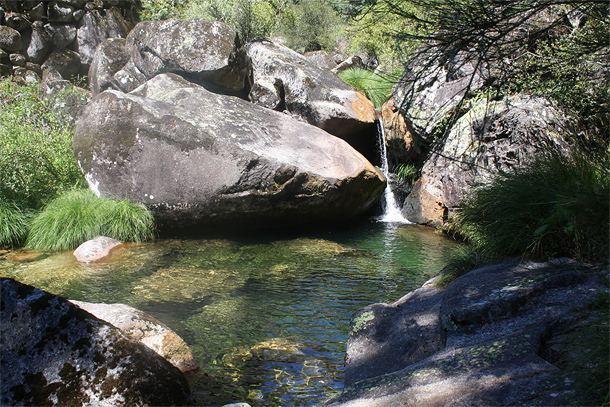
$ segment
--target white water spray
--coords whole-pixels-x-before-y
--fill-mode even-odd
[[[381,169],[388,182],[384,193],[383,210],[383,214],[377,218],[377,222],[398,223],[408,224],[412,223],[403,216],[398,205],[393,191],[391,187],[389,175],[389,166],[387,156],[387,152],[385,140],[385,132],[382,120],[380,117],[378,120],[380,152],[381,156]]]

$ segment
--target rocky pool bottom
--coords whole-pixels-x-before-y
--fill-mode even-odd
[[[73,300],[108,303],[123,303],[147,312],[177,332],[187,343],[201,369],[194,378],[192,388],[198,405],[213,406],[239,401],[247,402],[253,406],[294,406],[319,405],[342,391],[345,349],[350,318],[355,311],[372,303],[394,301],[418,287],[437,272],[461,249],[460,245],[428,228],[412,225],[365,222],[345,229],[301,231],[280,235],[258,234],[206,239],[164,239],[149,243],[124,245],[112,251],[108,258],[93,264],[79,264],[71,253],[49,255],[22,251],[4,253],[0,258],[0,274]]]

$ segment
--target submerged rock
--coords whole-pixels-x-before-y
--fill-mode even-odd
[[[129,340],[119,329],[94,317],[65,299],[2,277],[0,319],[2,380],[0,384],[0,398],[2,405],[165,405],[192,405],[192,399],[187,381],[180,371],[143,344]]]
[[[130,339],[142,343],[170,362],[182,372],[188,375],[193,373],[199,369],[186,343],[172,330],[151,316],[137,309],[124,304],[106,304],[77,301],[70,301],[74,304],[100,319],[118,328]]]
[[[608,296],[608,288],[600,283],[598,276],[590,269],[568,260],[538,263],[520,259],[507,259],[472,271],[457,279],[444,291],[427,284],[392,304],[374,304],[356,312],[351,324],[346,357],[346,386],[342,394],[327,405],[334,407],[408,405],[429,406],[482,405],[490,406],[509,405],[581,405],[587,394],[576,384],[571,370],[561,368],[555,363],[563,357],[562,351],[571,345],[566,335],[594,314],[591,307],[602,296]]]
[[[234,97],[215,94],[174,74],[160,74],[129,94],[111,90],[105,91],[92,100],[77,126],[73,144],[76,157],[92,189],[102,196],[128,197],[149,206],[162,228],[197,228],[207,225],[269,226],[281,221],[284,225],[326,220],[342,220],[361,213],[373,204],[385,186],[383,175],[360,154],[345,142],[315,127],[293,119],[284,114],[263,108]]]
[[[108,255],[112,249],[122,244],[122,242],[105,236],[101,236],[83,243],[77,247],[77,248],[73,253],[76,258],[79,262],[85,262],[87,263],[96,261],[108,256]]]

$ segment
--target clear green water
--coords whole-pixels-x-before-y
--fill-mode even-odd
[[[202,369],[193,380],[193,391],[200,406],[220,406],[230,402],[243,401],[255,406],[317,406],[342,390],[345,345],[350,317],[359,308],[375,302],[392,302],[414,289],[438,272],[461,247],[430,229],[418,226],[375,223],[364,223],[347,229],[310,232],[302,231],[280,236],[255,235],[227,238],[188,240],[160,240],[151,243],[126,245],[113,251],[108,259],[91,265],[79,265],[70,252],[45,257],[19,252],[5,254],[0,261],[0,274],[72,299],[94,302],[125,303],[149,313],[176,331],[187,343]]]

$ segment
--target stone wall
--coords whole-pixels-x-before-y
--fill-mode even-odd
[[[86,75],[97,45],[107,38],[125,38],[138,20],[140,0],[42,0],[26,0],[22,1],[0,0],[0,76],[14,76],[16,80],[24,83],[39,81],[49,74],[71,80]]]

